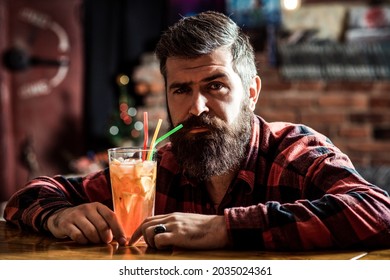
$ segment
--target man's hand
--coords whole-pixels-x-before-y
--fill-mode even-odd
[[[126,237],[123,229],[113,211],[103,204],[95,202],[96,203],[88,203],[73,207],[61,209],[50,216],[47,221],[47,228],[56,238],[64,238],[68,237],[77,242],[82,244],[91,243],[109,243],[115,238],[120,245],[126,245]]]
[[[190,249],[214,249],[226,247],[228,243],[228,238],[224,216],[206,215],[187,213],[173,213],[171,214],[155,216],[147,218],[139,228],[135,232],[130,240],[130,244],[133,244],[143,235],[146,242],[151,248],[163,249],[171,247],[178,247]],[[158,224],[163,224],[167,228],[166,232],[157,234],[154,233],[154,229]]]

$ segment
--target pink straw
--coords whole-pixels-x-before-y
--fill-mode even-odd
[[[143,151],[144,149],[142,156],[143,160],[147,159],[146,158],[146,152],[148,141],[148,113],[146,112],[145,111],[143,116],[144,118],[144,123],[143,121],[144,127],[144,134]]]

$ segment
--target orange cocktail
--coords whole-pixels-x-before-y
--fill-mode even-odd
[[[142,222],[146,218],[154,214],[155,189],[156,177],[156,162],[153,160],[145,160],[149,150],[145,150],[134,148],[115,148],[109,150],[109,164],[114,211],[121,222],[128,238],[130,238],[134,232]]]

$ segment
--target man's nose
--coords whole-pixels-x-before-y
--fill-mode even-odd
[[[200,92],[196,92],[198,93],[194,93],[191,106],[189,113],[195,116],[200,116],[202,113],[210,111],[209,110],[209,108],[207,106],[207,98]]]

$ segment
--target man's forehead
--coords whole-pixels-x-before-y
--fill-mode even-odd
[[[222,64],[231,63],[232,61],[232,55],[229,49],[225,47],[220,47],[210,53],[200,55],[192,57],[180,56],[172,56],[167,58],[166,64],[178,64],[176,63],[185,64],[191,64],[202,63],[202,62],[206,64],[212,63],[213,64]]]
[[[231,57],[225,53],[221,52],[213,52],[213,53],[205,55],[200,56],[195,58],[171,57],[167,59],[166,68],[167,73],[167,77],[174,75],[175,76],[183,74],[184,75],[190,74],[193,75],[196,73],[209,72],[228,72],[232,70],[232,66]]]

